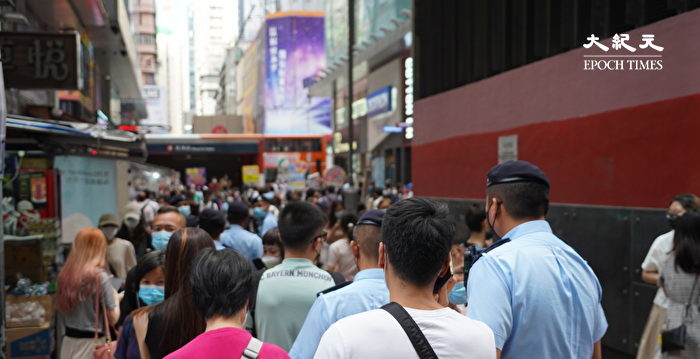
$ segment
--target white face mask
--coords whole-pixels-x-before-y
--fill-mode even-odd
[[[124,225],[125,223],[126,227],[133,230],[138,225],[139,221],[138,219],[132,218],[128,218],[124,220]]]
[[[118,228],[109,226],[111,227],[105,227],[101,229],[107,240],[111,240],[111,239],[115,238],[116,235],[118,231]]]
[[[263,256],[261,259],[264,264],[267,268],[271,268],[280,263],[281,263],[281,258],[276,256]]]

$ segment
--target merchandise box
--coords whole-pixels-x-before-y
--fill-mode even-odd
[[[12,359],[49,359],[53,348],[53,336],[50,327],[50,322],[46,322],[42,325],[37,327],[11,328],[7,328],[7,358]]]
[[[54,306],[55,295],[25,296],[6,295],[6,305],[11,304],[16,304],[28,302],[37,302],[44,308],[45,312],[44,320],[41,322],[28,321],[24,322],[14,322],[6,321],[7,328],[32,327],[40,326],[44,323],[51,323],[54,312]]]

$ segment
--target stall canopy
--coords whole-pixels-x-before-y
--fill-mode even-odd
[[[8,114],[7,121],[7,150],[44,151],[56,155],[83,155],[127,159],[139,162],[145,162],[147,151],[143,136],[131,132],[104,128],[94,124],[66,122],[40,119]]]

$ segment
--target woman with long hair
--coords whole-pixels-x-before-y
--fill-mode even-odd
[[[685,323],[686,327],[686,341],[684,350],[664,353],[663,358],[678,358],[683,359],[700,358],[700,314],[698,304],[700,304],[700,284],[698,280],[700,276],[700,212],[692,210],[687,212],[678,219],[673,239],[673,249],[669,258],[661,267],[660,274],[660,283],[670,301],[667,313],[666,329],[674,329]]]
[[[194,306],[192,288],[189,278],[192,265],[194,260],[201,250],[208,248],[215,248],[212,238],[203,229],[187,227],[174,232],[167,245],[165,257],[165,300],[161,303],[134,311],[132,315],[136,337],[139,344],[139,349],[142,359],[160,359],[183,346],[205,330],[205,321]]]
[[[100,343],[104,342],[104,335],[107,324],[114,325],[119,318],[120,313],[119,302],[122,296],[117,293],[111,284],[105,268],[107,242],[102,231],[96,228],[85,228],[78,233],[74,241],[71,252],[58,276],[57,285],[57,306],[60,312],[64,314],[64,322],[66,331],[61,348],[60,359],[87,359],[92,358],[95,346],[94,335],[97,330]],[[102,312],[95,313],[95,296],[99,286],[99,300],[104,302],[108,323],[104,323]],[[94,328],[97,314],[98,328]],[[101,312],[102,306],[98,304]]]

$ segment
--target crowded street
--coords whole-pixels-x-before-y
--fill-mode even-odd
[[[700,147],[691,137],[700,130],[700,0],[585,1],[423,0],[0,0],[0,146],[2,182],[0,359],[447,359],[700,359],[700,171],[688,160]]]

